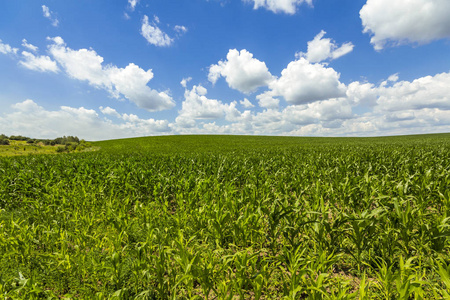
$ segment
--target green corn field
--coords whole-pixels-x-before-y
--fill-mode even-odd
[[[167,136],[104,141],[91,143],[100,150],[90,152],[0,157],[0,299],[450,299],[450,134],[368,138],[319,138],[232,136]]]

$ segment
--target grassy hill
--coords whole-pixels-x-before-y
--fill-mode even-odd
[[[450,134],[368,138],[306,138],[250,136],[171,136],[113,140],[92,143],[100,151],[51,155],[0,157],[0,294],[12,299],[308,299],[435,299],[449,297],[450,279]]]

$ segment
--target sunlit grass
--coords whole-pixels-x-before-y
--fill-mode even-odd
[[[22,155],[43,154],[49,154],[56,153],[57,146],[44,145],[28,144],[24,141],[10,141],[11,145],[0,145],[0,156],[15,156]]]

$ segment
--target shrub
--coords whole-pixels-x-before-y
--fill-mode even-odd
[[[67,147],[63,146],[58,146],[56,150],[56,152],[60,153],[66,151],[67,149]]]

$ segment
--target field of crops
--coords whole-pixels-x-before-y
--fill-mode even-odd
[[[0,157],[0,298],[11,299],[345,299],[445,299],[450,297],[450,134],[376,138],[307,138],[228,136],[187,136],[153,137],[92,143],[101,149],[96,152],[8,157]]]

